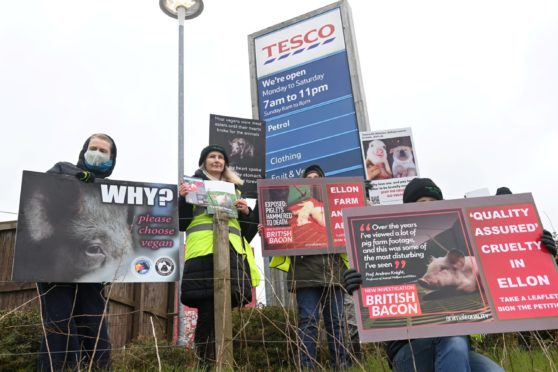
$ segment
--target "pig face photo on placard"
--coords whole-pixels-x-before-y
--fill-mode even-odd
[[[435,215],[424,217],[425,222],[422,226],[437,224],[439,229],[417,229],[417,239],[421,240],[425,246],[422,275],[416,280],[422,292],[422,300],[426,301],[471,295],[478,296],[481,289],[480,275],[476,260],[472,253],[469,242],[466,235],[463,231],[463,226],[458,214],[451,212],[447,214]]]
[[[241,161],[246,158],[250,158],[254,157],[254,145],[247,139],[243,137],[236,137],[229,141],[229,146],[230,150],[229,153],[229,157],[231,161]]]
[[[465,256],[459,249],[453,249],[445,255],[441,257],[430,257],[426,273],[418,281],[419,285],[426,289],[444,291],[459,294],[473,293],[479,290],[479,274],[475,258],[472,256]],[[428,299],[427,294],[423,298]],[[436,296],[429,296],[431,298]]]
[[[392,178],[391,168],[388,159],[388,151],[384,141],[376,139],[371,141],[366,141],[362,144],[365,151],[365,164],[367,176],[367,180],[379,180]]]
[[[82,187],[77,181],[58,183],[55,178],[68,176],[50,177],[39,184],[27,182],[22,189],[20,210],[13,276],[14,280],[59,281],[69,282],[108,281],[120,278],[124,275],[134,248],[131,232],[131,225],[133,221],[133,214],[126,205],[102,204],[99,191],[91,184]]]
[[[363,141],[363,147],[367,180],[380,180],[394,178],[414,177],[418,175],[415,161],[415,157],[410,136],[404,136],[391,138],[377,139],[370,141]]]

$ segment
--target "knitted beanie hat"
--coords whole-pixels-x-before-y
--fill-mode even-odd
[[[443,200],[443,195],[441,190],[431,179],[427,178],[413,178],[407,185],[404,191],[403,196],[403,203],[411,203],[415,202],[422,197],[428,196],[436,199],[437,200]]]
[[[311,165],[306,168],[303,173],[303,178],[306,178],[308,175],[309,174],[313,172],[317,173],[319,176],[320,177],[325,177],[325,173],[321,167],[319,165],[315,164],[313,165]]]
[[[229,165],[229,161],[228,156],[225,149],[221,146],[216,144],[211,144],[203,149],[200,155],[198,166],[201,166],[205,161],[210,152],[215,151],[220,152],[223,156],[225,161],[225,165],[228,166]]]
[[[505,187],[501,187],[497,189],[496,194],[497,195],[505,195],[512,194],[511,190],[509,188]]]

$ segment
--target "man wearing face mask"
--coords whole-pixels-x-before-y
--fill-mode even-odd
[[[106,307],[106,301],[102,283],[37,283],[40,299],[41,309],[46,337],[42,339],[38,362],[38,371],[44,371],[75,370],[92,365],[94,370],[109,370],[111,366],[110,346],[107,325],[107,320],[102,318]],[[59,174],[73,176],[83,182],[94,182],[96,178],[104,178],[109,176],[113,171],[116,161],[116,147],[112,137],[101,133],[90,136],[85,142],[81,151],[76,165],[66,162],[56,163],[47,173]]]

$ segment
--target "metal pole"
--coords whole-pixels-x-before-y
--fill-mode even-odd
[[[182,183],[182,178],[184,174],[184,25],[186,8],[180,6],[177,10],[179,23],[179,41],[178,82],[178,142],[178,184]],[[186,345],[185,335],[184,314],[184,307],[180,301],[181,295],[181,286],[179,280],[178,287],[178,315],[177,319],[178,323],[178,345]],[[182,274],[184,262],[184,233],[180,232],[179,237],[179,241],[181,245],[179,248],[179,273]]]

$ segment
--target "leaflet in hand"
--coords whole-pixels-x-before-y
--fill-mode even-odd
[[[207,214],[214,214],[217,209],[226,211],[230,218],[238,218],[238,213],[234,203],[237,199],[234,184],[222,181],[214,181],[204,180],[200,178],[188,177],[184,176],[182,180],[189,185],[190,190],[185,197],[185,202],[192,204],[207,207]]]
[[[225,211],[231,218],[238,218],[238,213],[234,203],[237,199],[234,184],[229,182],[219,181],[205,181],[205,187],[207,191],[209,204],[207,208],[207,214],[214,214],[217,209]]]
[[[185,197],[185,202],[196,205],[207,206],[208,204],[208,197],[206,189],[204,184],[204,180],[200,178],[188,177],[184,176],[183,178],[184,182],[190,187],[190,191],[188,193]]]

